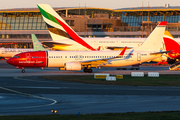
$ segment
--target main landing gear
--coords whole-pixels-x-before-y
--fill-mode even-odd
[[[84,68],[84,72],[87,73],[92,73],[92,69],[91,68],[87,69],[89,68]]]
[[[22,73],[25,73],[25,69],[22,69]]]

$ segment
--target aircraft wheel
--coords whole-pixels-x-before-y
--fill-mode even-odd
[[[92,73],[92,69],[88,69],[88,73]]]
[[[22,73],[25,73],[25,71],[26,70],[22,69]]]
[[[84,68],[84,72],[87,73],[92,73],[92,69],[90,69]]]
[[[88,70],[87,68],[84,68],[84,71],[85,73],[89,71]]]

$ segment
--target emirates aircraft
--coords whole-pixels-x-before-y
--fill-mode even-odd
[[[53,42],[45,42],[41,43],[51,48],[53,48],[57,50],[61,50],[70,51],[77,50],[75,51],[84,50],[82,51],[87,50],[96,51],[96,49],[100,46],[101,46],[101,50],[121,50],[126,46],[128,46],[127,49],[130,49],[134,47],[139,46],[144,42],[146,38],[112,38],[108,37],[102,38],[84,38],[79,36],[54,10],[52,7],[47,4],[39,4],[37,5],[48,28],[48,30],[52,38]]]
[[[12,58],[8,59],[7,62],[8,63],[22,69],[22,72],[25,72],[24,68],[27,67],[57,67],[61,69],[59,70],[71,70],[78,71],[84,68],[84,72],[88,72],[91,73],[92,69],[90,68],[107,67],[116,67],[127,66],[136,64],[140,64],[147,61],[150,61],[161,56],[163,53],[167,53],[167,51],[163,52],[160,52],[160,48],[162,44],[163,40],[163,37],[165,30],[167,22],[163,22],[165,21],[159,23],[159,24],[148,37],[141,46],[134,47],[133,49],[127,50],[126,51],[126,46],[121,52],[117,51],[41,51],[29,52],[21,53],[16,55]]]

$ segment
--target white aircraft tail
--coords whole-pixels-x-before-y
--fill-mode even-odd
[[[95,49],[83,40],[69,25],[55,12],[57,11],[54,11],[52,7],[47,4],[39,4],[37,5],[42,15],[44,20],[46,23],[48,27],[48,29],[52,38],[54,42],[58,40],[61,40],[70,39],[78,43],[88,49],[94,51],[96,51],[96,49]]]
[[[35,35],[36,34],[31,34],[31,36],[33,44],[34,51],[42,51],[46,50],[42,45],[40,41],[39,41]]]
[[[141,46],[136,47],[135,49],[138,50],[155,52],[159,52],[163,42],[163,38],[167,22],[165,21],[161,21],[163,22],[160,22],[157,26],[151,33]]]
[[[50,34],[53,40],[54,41],[68,39],[73,39],[71,38],[73,37],[68,34],[72,33],[71,34],[73,33],[75,36],[72,36],[74,37],[76,36],[79,37],[73,29],[63,20],[51,6],[47,4],[37,4],[38,7],[48,28]]]

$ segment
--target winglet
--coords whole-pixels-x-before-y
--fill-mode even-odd
[[[127,46],[125,46],[125,47],[121,52],[119,55],[124,55],[124,54],[126,50]]]
[[[99,46],[96,51],[99,51],[101,47],[102,46]]]

